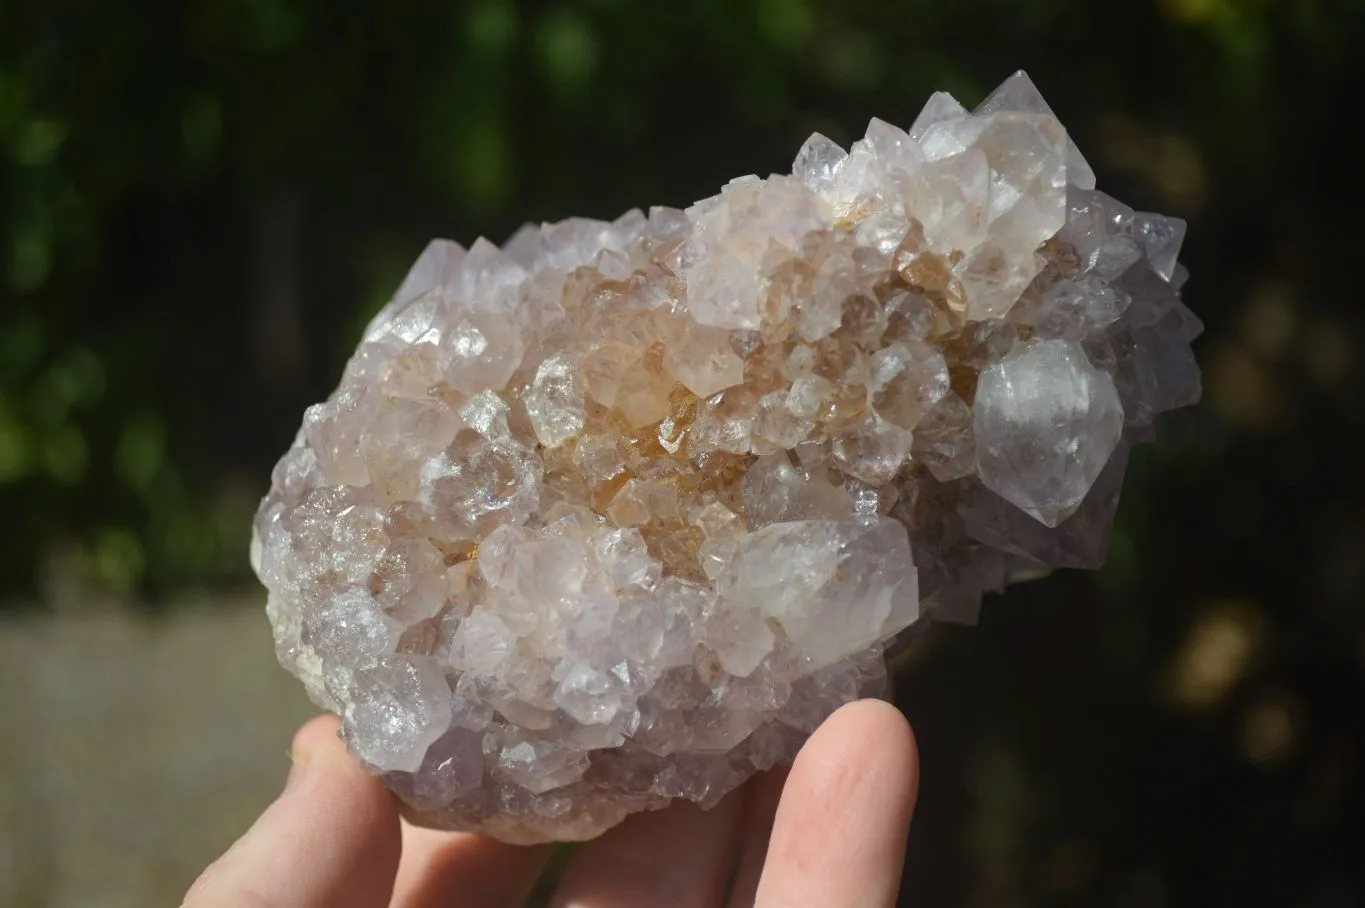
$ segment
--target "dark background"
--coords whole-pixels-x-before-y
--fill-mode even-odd
[[[0,0],[0,602],[39,611],[80,589],[118,596],[130,608],[167,610],[183,591],[246,589],[248,519],[305,406],[327,394],[359,332],[430,236],[503,239],[524,220],[616,215],[633,206],[689,204],[741,173],[783,171],[812,129],[847,144],[874,115],[907,126],[932,89],[947,88],[971,105],[1016,68],[1027,68],[1089,157],[1103,189],[1135,206],[1189,218],[1187,302],[1209,325],[1196,349],[1205,370],[1205,403],[1165,422],[1159,443],[1135,455],[1108,564],[1097,575],[1060,574],[988,601],[979,629],[939,629],[918,644],[898,694],[921,739],[924,786],[907,868],[906,905],[1365,906],[1365,450],[1360,441],[1365,384],[1360,120],[1365,3],[1354,0],[704,0],[692,3],[204,0]]]

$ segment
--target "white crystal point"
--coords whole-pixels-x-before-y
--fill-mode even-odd
[[[411,268],[389,304],[375,316],[364,332],[364,340],[369,341],[377,340],[391,331],[394,320],[400,312],[420,297],[438,290],[453,280],[465,256],[465,249],[457,243],[442,239],[436,239],[431,241]],[[417,338],[404,338],[409,342]]]
[[[915,621],[919,605],[915,571],[904,526],[895,521],[876,517],[852,517],[839,521],[808,521],[777,524],[741,538],[736,556],[716,582],[721,595],[731,601],[760,603],[763,617],[779,626],[795,647],[819,668],[890,637]]]
[[[460,244],[444,239],[436,239],[431,241],[409,271],[394,297],[394,302],[401,306],[427,293],[449,285],[455,278],[467,252]]]
[[[413,772],[419,768],[428,748],[447,731],[450,714],[449,690],[439,667],[433,659],[392,657],[355,672],[344,717],[348,742],[356,756],[380,770]]]
[[[847,157],[847,153],[838,144],[816,132],[803,145],[793,165],[792,175],[814,191],[829,191],[835,184],[839,168]]]
[[[403,626],[385,614],[376,599],[366,591],[351,586],[333,598],[315,613],[304,617],[301,629],[301,639],[313,648],[320,659],[341,665],[363,667],[394,651]]]
[[[967,109],[948,92],[934,92],[909,129],[909,136],[917,142],[922,140],[929,127],[941,122],[960,119],[968,115]]]
[[[1117,445],[1123,428],[1123,410],[1112,379],[1090,364],[1079,344],[1063,340],[1042,340],[1021,345],[1013,354],[983,372],[978,383],[974,414],[978,472],[985,486],[1048,526],[1055,526],[1077,509]]]
[[[762,263],[774,251],[773,247],[793,249],[802,237],[833,225],[829,205],[811,188],[797,179],[776,177],[767,182],[752,176],[731,181],[718,197],[694,205],[688,212],[693,232],[690,240],[692,264],[685,270],[692,318],[699,324],[729,329],[757,329],[763,325],[760,297],[764,282]]]
[[[851,512],[853,507],[845,487],[835,485],[819,474],[813,475],[793,464],[785,453],[760,458],[749,468],[742,483],[742,494],[749,525],[763,527],[772,524],[841,516]]]
[[[547,448],[558,447],[580,433],[586,421],[586,414],[580,364],[572,357],[562,354],[547,358],[539,367],[535,377],[526,393],[525,404],[537,438],[541,445]]]
[[[1134,238],[1142,245],[1153,268],[1167,283],[1172,280],[1177,258],[1184,240],[1187,228],[1186,222],[1182,219],[1149,213],[1139,213],[1133,217]]]
[[[790,175],[740,178],[687,209],[633,210],[612,221],[579,218],[520,228],[504,246],[433,241],[366,332],[331,396],[307,410],[252,525],[251,564],[264,585],[277,655],[319,706],[340,715],[348,749],[402,798],[412,821],[526,844],[594,838],[632,814],[683,798],[709,809],[753,774],[792,760],[807,736],[845,702],[889,691],[883,654],[925,620],[973,623],[985,593],[1056,567],[1096,567],[1103,559],[1130,447],[1151,435],[1159,413],[1197,400],[1201,378],[1189,346],[1203,326],[1181,301],[1183,221],[1136,211],[1100,192],[1055,114],[1021,73],[972,113],[947,94],[934,95],[909,130],[877,118],[847,151],[818,134],[801,146]]]
[[[869,386],[872,406],[880,417],[906,430],[912,430],[949,390],[949,374],[946,360],[938,350],[923,341],[909,339],[883,348],[874,355],[870,365],[872,374]]]
[[[1026,73],[1022,69],[1010,77],[993,91],[974,112],[981,114],[999,111],[1016,111],[1043,114],[1055,120],[1055,115],[1037,87]],[[1094,189],[1096,182],[1095,174],[1073,141],[1068,138],[1067,165],[1069,182],[1081,189]]]

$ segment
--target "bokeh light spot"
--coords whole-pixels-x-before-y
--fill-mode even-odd
[[[51,249],[48,236],[42,231],[30,226],[25,226],[16,230],[12,237],[7,273],[8,283],[15,292],[25,293],[37,290],[45,281],[51,269]]]
[[[1243,719],[1242,732],[1243,751],[1250,762],[1263,767],[1269,767],[1283,762],[1294,753],[1299,736],[1295,702],[1284,692],[1266,694],[1250,706]]]
[[[95,582],[105,588],[118,592],[130,591],[141,578],[145,569],[145,558],[142,543],[134,532],[124,526],[101,530],[97,535],[91,548],[91,566]]]
[[[88,451],[84,435],[79,427],[73,424],[64,424],[53,429],[44,440],[42,454],[44,466],[48,474],[57,482],[67,485],[75,485],[84,476],[88,460]]]
[[[495,208],[505,199],[511,188],[513,177],[513,165],[510,159],[511,151],[503,123],[493,114],[474,116],[460,126],[457,151],[452,160],[456,185],[464,202],[477,210],[489,210]]]
[[[492,52],[503,51],[515,41],[518,29],[517,11],[514,5],[504,0],[491,0],[473,6],[466,17],[465,28],[470,42],[476,49]]]
[[[537,54],[541,65],[552,86],[560,90],[575,90],[589,82],[597,64],[599,50],[596,36],[589,24],[576,13],[566,9],[550,12],[539,22],[536,37]]]
[[[826,79],[834,86],[849,90],[867,90],[879,85],[886,73],[885,57],[880,45],[861,30],[845,30],[823,38],[818,57],[825,70]]]
[[[1103,119],[1100,124],[1098,145],[1101,158],[1112,167],[1138,174],[1158,195],[1162,205],[1184,216],[1196,215],[1206,205],[1209,190],[1209,180],[1207,166],[1199,149],[1188,137],[1175,133],[1164,132],[1130,117],[1111,115]]]
[[[1181,23],[1193,25],[1205,22],[1225,11],[1228,0],[1161,0],[1161,8],[1168,18]]]
[[[29,440],[24,426],[20,423],[2,394],[0,394],[0,485],[16,481],[27,475],[29,467]]]
[[[1239,344],[1224,342],[1210,351],[1205,362],[1205,387],[1209,406],[1225,421],[1237,427],[1265,431],[1273,428],[1280,418],[1283,410],[1283,393],[1273,372]]]
[[[131,421],[124,427],[115,451],[114,459],[116,472],[125,484],[136,491],[145,492],[150,488],[164,461],[165,447],[165,430],[159,420],[143,415]]]
[[[1240,600],[1223,600],[1208,604],[1196,615],[1167,672],[1166,691],[1168,697],[1175,705],[1192,712],[1206,711],[1221,705],[1248,672],[1263,643],[1264,619],[1255,604]]]
[[[13,141],[13,152],[15,160],[23,166],[34,168],[44,167],[53,161],[64,143],[69,133],[69,126],[58,118],[39,118],[27,121],[19,131]]]
[[[794,50],[804,46],[813,33],[815,18],[809,0],[754,0],[754,12],[759,30],[771,45],[788,50]]]
[[[1262,285],[1253,293],[1244,310],[1239,322],[1239,336],[1246,347],[1257,355],[1270,360],[1277,360],[1287,352],[1295,337],[1297,322],[1294,300],[1290,296],[1288,288],[1282,284],[1271,282]]]

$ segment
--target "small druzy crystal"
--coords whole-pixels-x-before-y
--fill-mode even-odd
[[[1094,174],[1028,78],[1018,73],[971,114],[947,94],[935,94],[908,132],[877,119],[848,152],[818,134],[802,147],[790,175],[740,178],[691,208],[522,228],[504,247],[434,241],[366,332],[334,395],[310,409],[256,517],[253,553],[281,658],[319,705],[340,714],[350,751],[397,792],[418,821],[523,843],[591,838],[634,812],[686,798],[708,807],[753,774],[791,759],[806,736],[840,704],[885,692],[884,648],[921,619],[973,621],[983,593],[1055,566],[1096,567],[1102,560],[1130,445],[1149,436],[1158,413],[1196,401],[1200,377],[1188,345],[1202,326],[1180,301],[1182,221],[1134,211],[1094,189]]]

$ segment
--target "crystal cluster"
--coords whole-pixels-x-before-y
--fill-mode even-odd
[[[1097,566],[1103,557],[1130,444],[1150,436],[1156,414],[1197,400],[1200,376],[1189,347],[1201,324],[1180,301],[1182,221],[1134,211],[1095,189],[1093,173],[1025,74],[1018,73],[972,113],[940,92],[906,131],[876,119],[848,152],[817,134],[802,147],[790,175],[739,178],[693,207],[523,228],[505,246],[434,241],[366,332],[334,395],[310,410],[256,517],[252,562],[265,585],[279,656],[319,705],[339,713],[350,751],[396,791],[419,821],[524,842],[592,838],[630,813],[685,798],[709,807],[752,774],[791,759],[804,738],[841,703],[885,691],[884,649],[922,618],[972,622],[983,593],[1054,566]]]

